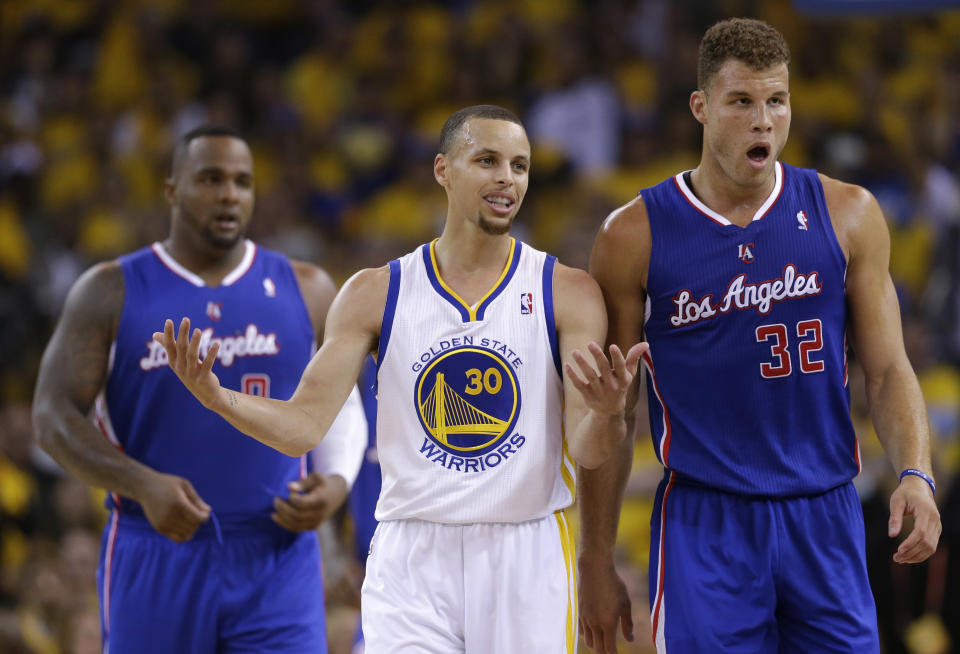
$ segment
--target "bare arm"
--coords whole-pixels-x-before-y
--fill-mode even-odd
[[[581,553],[579,558],[581,631],[588,646],[599,652],[616,653],[616,634],[618,621],[625,639],[633,640],[631,606],[625,587],[615,571],[614,555],[621,505],[632,462],[635,410],[638,398],[638,378],[633,379],[625,404],[625,436],[614,456],[596,470],[580,470]],[[642,339],[646,277],[651,243],[646,211],[639,198],[612,213],[605,222],[596,238],[591,258],[590,270],[602,290],[609,321],[607,344],[626,348]]]
[[[251,396],[221,387],[218,379],[211,371],[218,349],[215,343],[201,362],[198,356],[200,333],[195,329],[191,335],[189,320],[183,321],[175,335],[172,321],[166,321],[164,332],[153,335],[167,350],[170,367],[205,407],[215,411],[238,429],[270,447],[292,456],[300,456],[315,447],[326,433],[358,378],[364,358],[376,345],[385,304],[389,280],[389,268],[362,270],[349,280],[334,301],[327,316],[324,343],[307,367],[293,396],[287,401]]]
[[[560,352],[564,370],[564,400],[568,447],[570,454],[580,467],[591,469],[596,468],[606,461],[624,439],[625,434],[624,409],[627,393],[637,369],[640,356],[646,349],[646,344],[634,344],[628,351],[611,344],[609,360],[600,344],[606,340],[607,323],[602,294],[597,284],[586,272],[557,264],[555,271],[555,303]]]
[[[367,425],[358,391],[354,388],[323,440],[311,453],[315,469],[304,478],[289,483],[287,497],[274,497],[272,519],[278,524],[292,531],[307,531],[315,529],[342,505],[359,470],[366,447]],[[327,273],[316,265],[291,260],[314,330],[317,343],[322,343],[328,311],[337,291],[336,285]]]
[[[149,520],[159,532],[177,541],[187,540],[209,514],[209,509],[187,480],[159,473],[122,453],[88,419],[91,408],[106,379],[110,347],[115,335],[124,300],[123,272],[117,262],[96,265],[84,274],[72,288],[60,319],[42,359],[33,404],[33,420],[38,443],[70,473],[89,484],[108,489],[142,504]]]
[[[929,428],[923,399],[917,379],[905,352],[896,292],[888,271],[890,250],[889,234],[880,207],[870,193],[860,187],[846,184],[821,176],[829,209],[839,239],[848,259],[846,291],[849,306],[852,342],[865,373],[871,417],[880,440],[897,473],[909,468],[919,469],[932,477]],[[904,514],[914,515],[914,530],[900,546],[894,558],[897,562],[910,563],[923,561],[935,552],[941,529],[940,517],[930,489],[924,480],[915,476],[906,476],[891,497],[890,536],[899,535]]]

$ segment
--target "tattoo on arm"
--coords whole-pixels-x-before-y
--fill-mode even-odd
[[[229,390],[228,393],[228,402],[231,407],[237,407],[239,404],[239,400],[235,391]]]

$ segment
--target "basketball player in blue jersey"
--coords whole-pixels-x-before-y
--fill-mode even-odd
[[[336,290],[328,275],[314,265],[290,261],[243,238],[254,205],[253,162],[247,143],[230,129],[211,127],[191,131],[178,142],[165,192],[171,211],[170,235],[165,241],[92,268],[76,282],[42,362],[33,408],[38,442],[70,472],[88,483],[108,489],[110,517],[105,530],[98,580],[105,651],[168,654],[172,652],[326,652],[323,588],[315,527],[338,507],[359,464],[366,428],[357,398],[337,421],[355,420],[356,426],[331,433],[317,461],[328,474],[308,473],[309,461],[286,456],[238,435],[226,422],[199,407],[168,368],[165,351],[150,339],[157,321],[172,313],[187,315],[202,328],[206,344],[219,344],[217,372],[229,387],[268,397],[289,398],[323,333],[326,314]],[[96,403],[96,428],[87,417]]]
[[[311,362],[291,400],[283,402],[225,389],[211,369],[217,354],[216,344],[201,358],[202,333],[183,320],[177,331],[169,319],[155,339],[164,345],[173,370],[202,403],[257,440],[294,456],[313,448],[346,396],[368,353],[376,353],[378,391],[377,444],[383,479],[362,595],[362,621],[367,653],[572,653],[576,645],[576,594],[574,580],[574,546],[563,510],[573,502],[576,464],[595,468],[608,458],[625,435],[624,400],[646,344],[603,352],[607,320],[599,288],[586,272],[559,265],[552,257],[510,237],[509,230],[527,189],[531,147],[518,117],[500,107],[481,105],[457,111],[444,125],[433,174],[448,196],[448,212],[442,236],[382,268],[362,270],[347,282],[331,307],[323,346]]]
[[[889,235],[878,204],[866,190],[778,162],[790,127],[789,50],[781,35],[763,21],[733,18],[710,27],[700,46],[698,90],[691,94],[690,108],[704,130],[701,165],[647,190],[609,216],[597,236],[590,266],[604,293],[610,318],[609,343],[631,343],[645,335],[651,348],[644,358],[654,448],[665,469],[653,510],[649,580],[653,638],[658,652],[879,653],[876,614],[865,565],[863,516],[851,479],[860,472],[859,448],[849,415],[847,341],[864,367],[873,424],[901,482],[890,498],[889,536],[902,536],[905,515],[915,523],[893,557],[899,563],[922,562],[935,551],[942,526],[934,499],[928,427],[919,386],[904,351],[896,294],[888,272]],[[630,437],[609,464],[582,477],[581,627],[587,643],[599,652],[615,652],[618,619],[625,637],[631,638],[630,605],[612,562],[619,508],[632,457]]]

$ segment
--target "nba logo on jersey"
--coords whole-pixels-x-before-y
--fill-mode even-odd
[[[268,278],[264,278],[263,285],[266,296],[271,297],[276,297],[276,286],[272,279]]]
[[[222,312],[223,302],[218,302],[208,301],[206,309],[206,315],[213,321],[219,321],[222,316]]]
[[[754,262],[754,256],[752,250],[755,246],[753,242],[750,243],[738,245],[738,256],[741,261],[748,264]]]
[[[529,315],[533,313],[533,295],[529,292],[521,293],[520,300],[521,298],[521,315]]]
[[[801,210],[796,214],[796,218],[799,224],[797,228],[804,231],[808,231],[808,219],[805,211]]]

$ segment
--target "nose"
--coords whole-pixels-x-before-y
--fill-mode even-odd
[[[773,123],[770,109],[766,103],[759,103],[754,106],[756,106],[752,130],[756,132],[767,132],[772,130]]]
[[[232,204],[238,202],[238,189],[236,183],[232,180],[226,180],[221,186],[220,192],[221,200],[227,203]]]
[[[495,172],[496,176],[496,182],[501,185],[507,186],[513,183],[512,169],[509,161],[504,161],[497,167]]]

